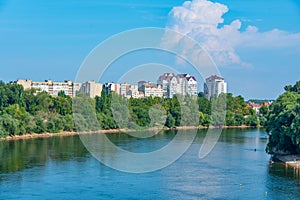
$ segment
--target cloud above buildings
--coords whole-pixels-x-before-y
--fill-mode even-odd
[[[169,14],[167,25],[167,28],[181,33],[194,39],[207,51],[218,66],[228,66],[233,64],[237,64],[243,66],[249,66],[250,64],[242,60],[242,58],[237,53],[236,49],[247,48],[278,48],[296,46],[300,46],[300,33],[291,33],[281,30],[275,29],[265,32],[260,32],[256,26],[248,26],[243,32],[241,29],[242,23],[242,19],[237,19],[228,24],[224,24],[224,14],[228,12],[229,8],[225,5],[220,3],[216,3],[206,0],[193,0],[191,1],[185,1],[182,6],[174,7]],[[179,42],[180,38],[169,38],[174,42]]]

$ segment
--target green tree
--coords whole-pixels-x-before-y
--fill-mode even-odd
[[[271,154],[281,152],[285,152],[293,154],[297,154],[300,153],[300,130],[299,132],[300,122],[299,118],[300,112],[300,89],[299,91],[300,82],[298,82],[293,86],[289,86],[285,87],[286,92],[279,97],[270,107],[270,110],[268,116],[268,120],[266,124],[266,128],[269,134],[269,142],[267,146],[266,151]]]
[[[246,119],[246,125],[254,127],[257,127],[259,125],[259,121],[257,116],[255,115],[249,115]]]
[[[266,106],[262,106],[259,110],[259,114],[264,115],[262,116],[266,116],[268,114],[269,110],[270,109]]]
[[[1,130],[3,136],[12,135],[16,135],[20,134],[19,124],[18,120],[13,118],[9,115],[5,113],[6,114],[1,115],[0,118],[0,126],[2,130],[2,132]]]
[[[245,117],[241,114],[235,114],[235,126],[240,126],[244,124],[245,124]]]
[[[165,125],[170,128],[175,126],[175,120],[171,114],[168,114],[166,120],[166,124]]]

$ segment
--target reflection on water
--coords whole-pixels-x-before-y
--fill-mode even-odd
[[[80,158],[85,157],[88,153],[77,136],[71,137],[64,137],[42,138],[26,140],[8,141],[0,141],[0,173],[2,174],[21,171],[32,167],[45,165],[48,159],[63,161],[74,159],[80,157]]]
[[[0,199],[139,199],[294,199],[299,199],[300,191],[300,181],[298,169],[288,167],[281,163],[269,164],[269,156],[264,152],[267,141],[267,135],[263,130],[255,129],[229,129],[223,131],[218,143],[210,154],[202,160],[198,156],[201,145],[206,134],[206,130],[199,130],[196,139],[189,149],[180,159],[170,166],[155,172],[143,174],[131,174],[119,172],[103,165],[93,158],[82,144],[79,136],[65,137],[59,137],[13,141],[0,141]],[[109,139],[121,148],[135,152],[149,152],[160,148],[169,143],[176,134],[176,131],[166,131],[157,134],[151,138],[143,139],[134,138],[125,134],[108,134]],[[114,152],[107,152],[108,159],[114,159],[118,161],[118,155]]]
[[[281,162],[277,162],[270,165],[269,172],[270,174],[285,178],[300,179],[300,168],[291,166]]]

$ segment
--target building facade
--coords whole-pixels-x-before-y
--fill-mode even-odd
[[[46,80],[43,82],[35,82],[31,80],[19,80],[12,82],[23,86],[25,90],[35,88],[37,93],[44,91],[49,93],[51,96],[56,97],[61,90],[67,95],[71,97],[75,97],[79,93],[87,95],[94,99],[97,96],[101,96],[102,91],[105,90],[107,94],[113,93],[129,98],[157,97],[172,98],[175,94],[184,95],[196,96],[198,92],[198,85],[197,81],[194,76],[190,76],[189,74],[183,74],[165,73],[159,77],[156,84],[152,84],[151,82],[141,81],[138,82],[138,85],[131,85],[127,83],[120,84],[114,83],[109,83],[101,84],[94,81],[87,81],[83,83],[79,83],[70,81],[59,82],[55,82],[51,80]]]
[[[91,98],[95,98],[97,96],[101,96],[101,92],[102,92],[103,85],[99,83],[97,83],[94,81],[88,81],[86,82],[81,84],[80,91],[80,92],[85,94],[91,97]]]
[[[163,93],[164,97],[169,97],[169,90],[170,82],[173,77],[175,77],[175,74],[173,73],[164,73],[163,75],[159,76],[158,81],[157,79],[157,84],[160,85],[162,85]],[[175,88],[174,90],[176,90]]]
[[[227,84],[224,79],[224,78],[214,75],[212,75],[206,79],[206,81],[204,85],[204,94],[206,98],[211,99],[213,97],[217,97],[221,94],[223,93],[227,93]]]
[[[174,73],[166,73],[162,75],[158,78],[157,84],[162,85],[164,93],[164,97],[168,98],[172,98],[175,94],[184,95],[196,96],[198,93],[198,85],[197,81],[195,77],[188,74],[179,74],[175,75]]]
[[[107,83],[103,84],[103,89],[107,92],[105,93],[110,94],[112,92],[116,94],[119,94],[120,96],[120,84],[114,83]]]
[[[149,82],[141,81],[139,83],[139,87],[138,87],[140,94],[144,94],[144,97],[163,97],[164,95],[164,93],[163,86],[158,84],[153,84]]]
[[[127,83],[122,83],[124,84],[120,84],[120,95],[126,98],[140,98],[144,96],[141,96],[138,89],[138,85],[131,85]]]
[[[37,93],[45,91],[46,92],[50,94],[51,96],[56,97],[60,91],[62,91],[68,96],[73,97],[75,93],[74,90],[73,85],[74,85],[72,81],[56,82],[55,82],[51,80],[46,80],[43,82],[35,82],[31,80],[18,80],[14,82],[14,83],[22,85],[25,90],[33,88],[37,90]]]

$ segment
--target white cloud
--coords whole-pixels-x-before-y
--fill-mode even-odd
[[[218,3],[214,3],[207,0],[195,0],[184,2],[182,6],[174,7],[169,14],[167,28],[171,29],[193,38],[200,43],[203,48],[208,51],[208,52],[216,63],[220,66],[224,66],[233,64],[237,64],[246,66],[248,64],[242,61],[235,49],[238,48],[268,48],[281,47],[300,46],[300,34],[298,33],[293,34],[288,32],[276,29],[265,32],[260,32],[256,26],[248,26],[245,31],[240,31],[242,23],[238,18],[227,25],[223,25],[224,20],[223,15],[229,11],[228,6]]]

